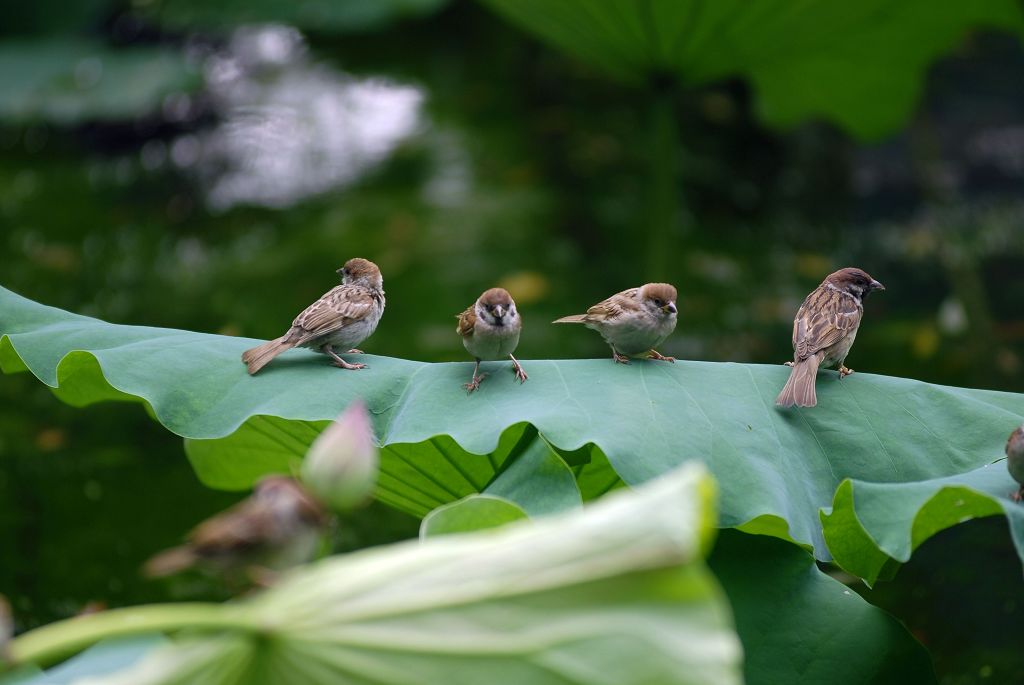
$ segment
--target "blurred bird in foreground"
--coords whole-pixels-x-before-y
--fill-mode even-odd
[[[503,359],[508,356],[512,361],[515,377],[521,384],[529,378],[513,354],[518,344],[521,330],[521,321],[514,302],[509,293],[503,288],[492,288],[482,293],[474,304],[458,315],[457,333],[461,336],[466,350],[476,358],[476,364],[471,381],[463,385],[470,393],[478,388],[486,374],[479,374],[480,361],[491,361]]]
[[[10,661],[9,644],[14,635],[14,626],[13,613],[10,604],[4,595],[0,594],[0,672],[4,671],[4,663]]]
[[[552,323],[582,323],[589,328],[596,330],[611,347],[614,362],[628,364],[629,358],[643,355],[651,359],[674,362],[675,358],[661,355],[655,349],[674,331],[677,320],[677,291],[674,286],[663,283],[649,283],[640,287],[624,290],[589,308],[585,314],[565,316]]]
[[[338,272],[342,279],[342,285],[334,287],[296,317],[287,333],[280,337],[243,352],[242,361],[247,364],[249,374],[255,374],[279,354],[294,347],[312,348],[330,356],[334,365],[346,369],[365,369],[365,364],[345,362],[333,349],[336,345],[352,354],[362,353],[354,348],[374,332],[382,316],[385,305],[382,277],[377,265],[365,259],[353,257]]]
[[[150,577],[167,576],[196,566],[227,573],[257,574],[285,569],[311,559],[315,553],[329,518],[322,506],[296,481],[286,476],[270,475],[259,481],[250,497],[198,525],[188,536],[186,544],[157,554],[144,564],[143,572]]]
[[[1020,488],[1016,492],[1011,494],[1011,498],[1016,502],[1020,502],[1024,496],[1024,424],[1015,430],[1009,437],[1005,450],[1007,457],[1007,467],[1010,474],[1016,482],[1020,484]]]
[[[854,372],[843,364],[855,339],[863,314],[863,301],[873,290],[885,290],[884,286],[862,270],[855,268],[843,268],[829,275],[802,303],[794,321],[792,340],[794,351],[794,361],[785,363],[792,368],[789,379],[776,400],[776,404],[783,407],[797,406],[812,407],[816,405],[816,375],[819,367],[838,367],[840,379]]]

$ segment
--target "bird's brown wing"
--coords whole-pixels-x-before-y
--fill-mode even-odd
[[[460,335],[464,337],[471,336],[474,331],[476,320],[476,316],[474,306],[471,306],[457,316],[458,320],[456,331]]]
[[[799,309],[794,321],[793,344],[796,360],[802,360],[830,347],[858,327],[863,313],[862,308],[854,298],[829,288],[821,286],[809,294]]]
[[[213,554],[255,547],[263,542],[263,531],[271,514],[266,504],[249,498],[229,509],[199,524],[189,535],[189,541],[195,549],[207,554]]]
[[[342,285],[334,288],[300,313],[293,322],[289,341],[299,345],[338,330],[352,322],[365,318],[373,309],[373,296],[365,287],[350,285]]]
[[[626,311],[638,310],[639,306],[637,295],[640,288],[632,288],[620,292],[599,303],[594,305],[587,310],[584,321],[589,322],[595,322],[618,318]]]

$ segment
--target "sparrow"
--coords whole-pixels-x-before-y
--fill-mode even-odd
[[[491,288],[480,295],[476,302],[457,316],[458,322],[456,331],[462,337],[464,348],[477,359],[471,381],[463,386],[471,393],[477,389],[487,374],[478,374],[481,361],[490,361],[503,359],[507,356],[512,361],[515,378],[523,383],[528,379],[528,375],[512,354],[518,345],[522,325],[515,304],[509,293],[504,288]]]
[[[861,269],[843,268],[829,275],[804,301],[798,310],[793,325],[792,343],[794,350],[794,361],[785,363],[792,368],[789,379],[776,400],[776,404],[783,407],[797,406],[811,407],[817,404],[815,383],[818,366],[829,368],[838,367],[840,379],[854,372],[843,364],[856,336],[863,314],[863,300],[874,290],[885,290],[884,286]]]
[[[282,336],[246,351],[242,354],[242,361],[247,364],[249,375],[255,374],[279,354],[294,347],[312,348],[331,357],[333,365],[352,370],[366,368],[365,364],[345,362],[334,350],[335,345],[347,349],[350,354],[361,354],[354,347],[373,334],[382,316],[385,305],[382,277],[378,266],[364,258],[349,259],[337,273],[342,277],[342,284],[333,288],[304,310],[295,318],[289,330]]]
[[[1007,467],[1011,477],[1020,484],[1020,488],[1009,496],[1016,502],[1020,502],[1024,496],[1024,424],[1015,430],[1009,437],[1005,450],[1007,457]]]
[[[223,572],[281,570],[310,560],[316,551],[329,519],[324,507],[293,478],[271,474],[257,483],[251,496],[201,523],[188,534],[186,544],[158,553],[144,564],[143,573],[150,577],[164,577],[196,566]]]
[[[598,331],[611,348],[614,362],[628,364],[629,358],[644,355],[650,359],[674,362],[675,358],[662,355],[655,350],[675,329],[677,320],[677,290],[673,285],[662,283],[649,283],[640,287],[627,289],[589,308],[585,314],[571,315],[557,319],[552,323],[582,323],[589,328]]]

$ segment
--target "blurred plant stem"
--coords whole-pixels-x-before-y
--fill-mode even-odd
[[[199,630],[213,629],[250,631],[257,628],[233,607],[211,603],[178,603],[172,604],[139,606],[100,612],[59,621],[24,633],[10,642],[8,655],[11,667],[29,664],[45,667],[81,651],[94,644],[106,639],[155,632],[171,632],[182,629]]]
[[[652,84],[649,100],[649,125],[648,194],[644,229],[640,233],[647,242],[647,270],[645,281],[665,281],[670,273],[670,256],[678,255],[680,202],[678,190],[680,143],[677,128],[673,82],[659,80]]]

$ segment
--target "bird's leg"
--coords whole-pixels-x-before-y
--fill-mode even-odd
[[[854,370],[851,369],[840,363],[838,371],[839,373],[839,378],[841,379],[845,377],[854,373]]]
[[[1024,485],[1022,485],[1017,492],[1010,494],[1011,499],[1015,502],[1021,502],[1024,497]]]
[[[665,361],[673,363],[677,360],[675,357],[661,355],[660,353],[653,349],[649,351],[648,356],[649,359],[656,360]]]
[[[612,347],[613,359],[615,363],[629,364],[630,362],[628,357],[620,354],[616,351],[614,347]]]
[[[471,382],[464,384],[464,387],[469,394],[478,389],[482,381],[486,376],[486,374],[478,375],[481,360],[477,358]]]
[[[348,349],[347,354],[363,354],[365,353],[361,350],[354,348],[353,348],[349,350]]]
[[[347,362],[336,354],[330,344],[322,346],[321,351],[330,356],[333,360],[333,365],[350,370],[354,370],[366,368],[366,365],[357,363],[355,364]]]
[[[521,382],[519,383],[524,383],[528,378],[528,376],[522,367],[520,363],[516,360],[512,354],[509,355],[513,363],[515,378]]]

